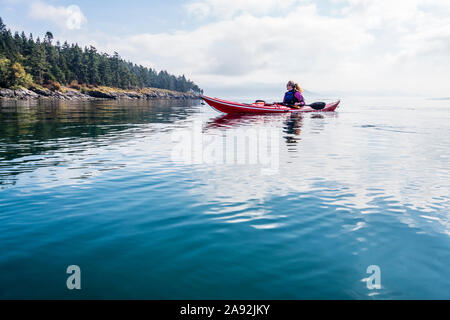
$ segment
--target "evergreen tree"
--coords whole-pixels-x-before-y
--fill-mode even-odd
[[[175,90],[185,92],[189,91],[202,92],[200,88],[184,76],[177,77],[164,70],[157,72],[151,68],[147,68],[141,65],[137,65],[123,60],[116,51],[112,57],[105,53],[98,53],[95,47],[91,46],[87,48],[81,49],[78,44],[70,45],[66,42],[61,46],[59,42],[53,45],[54,35],[50,32],[45,33],[43,42],[39,37],[35,41],[32,34],[27,38],[24,32],[20,34],[16,32],[12,35],[11,31],[7,29],[0,16],[0,57],[1,61],[0,86],[14,86],[29,85],[32,76],[37,84],[50,84],[57,82],[65,84],[75,83],[90,85],[102,85],[123,88],[123,89],[153,87]]]
[[[31,51],[29,49],[28,40],[24,32],[22,32],[21,35],[21,44],[22,50],[21,54],[24,56],[26,56],[30,55]]]
[[[51,46],[52,42],[52,41],[54,38],[53,34],[49,31],[48,31],[45,36],[45,38],[44,42],[50,44]]]
[[[91,45],[88,51],[87,50],[88,58],[88,76],[87,74],[88,82],[91,84],[97,85],[101,84],[99,70],[99,56],[97,53],[96,49],[92,46]]]
[[[38,84],[43,84],[44,78],[44,74],[47,70],[47,65],[45,49],[41,44],[39,38],[38,38],[35,44],[32,48],[31,56],[28,59],[28,63],[30,73]]]
[[[2,33],[6,30],[6,26],[3,22],[2,18],[0,16],[0,33]]]
[[[110,59],[109,55],[105,54],[100,55],[99,70],[99,74],[101,81],[101,83],[107,86],[112,86],[112,73],[110,63]]]

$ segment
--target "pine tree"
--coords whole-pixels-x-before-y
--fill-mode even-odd
[[[36,42],[32,48],[32,53],[28,60],[28,64],[30,69],[30,73],[38,84],[43,84],[44,75],[47,70],[47,64],[45,50],[42,46],[40,42],[39,37]]]
[[[24,32],[12,34],[6,27],[0,16],[0,59],[1,63],[0,86],[12,85],[17,86],[28,84],[32,75],[36,83],[53,85],[53,81],[68,84],[75,80],[78,84],[105,85],[127,89],[141,87],[155,87],[176,90],[185,92],[189,91],[202,92],[200,88],[184,76],[177,77],[164,70],[158,72],[152,69],[123,60],[116,51],[112,57],[105,53],[98,53],[96,48],[92,46],[82,49],[76,44],[70,45],[66,42],[61,46],[59,42],[53,45],[54,36],[50,31],[45,34],[43,42],[38,36],[35,42],[32,34],[27,38]]]
[[[88,75],[87,77],[90,84],[98,85],[101,84],[99,72],[99,58],[95,47],[91,46],[90,47],[87,52],[88,56]]]
[[[20,38],[21,36],[21,44],[22,50],[21,54],[24,56],[28,56],[31,52],[30,52],[28,44],[28,40],[24,32],[22,32]]]
[[[104,54],[100,56],[99,69],[99,74],[101,81],[101,83],[107,86],[112,86],[112,73],[110,65],[110,59],[109,55],[105,54]]]
[[[4,32],[6,30],[6,26],[3,22],[2,18],[0,16],[0,33]]]
[[[45,36],[44,41],[44,42],[49,44],[51,45],[52,43],[53,38],[54,40],[53,34],[49,31],[48,30]]]

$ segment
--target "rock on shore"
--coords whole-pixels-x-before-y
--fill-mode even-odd
[[[36,89],[30,90],[22,88],[22,89],[13,90],[11,89],[0,89],[0,99],[11,100],[28,100],[49,99],[82,101],[93,100],[93,97],[83,94],[79,91],[68,89],[65,93],[59,92],[54,92],[48,89]]]
[[[77,90],[67,88],[66,92],[53,91],[41,88],[34,88],[30,90],[24,88],[16,90],[0,88],[0,100],[32,100],[49,99],[69,101],[84,101],[102,99],[112,99],[116,100],[121,99],[140,99],[144,100],[159,99],[196,99],[201,96],[195,94],[170,91],[166,90],[150,89],[141,91],[143,92],[125,91],[105,91],[98,89],[91,89],[87,90],[83,93]]]

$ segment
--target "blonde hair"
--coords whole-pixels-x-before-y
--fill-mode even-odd
[[[288,85],[295,89],[295,90],[301,92],[299,93],[303,93],[303,89],[299,86],[299,84],[291,80],[286,84]]]

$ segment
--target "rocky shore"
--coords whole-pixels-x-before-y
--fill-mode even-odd
[[[140,99],[144,100],[161,99],[196,99],[201,98],[199,94],[179,92],[161,89],[148,88],[138,91],[127,91],[119,89],[115,91],[110,89],[106,90],[95,88],[81,91],[69,88],[65,88],[64,91],[54,91],[43,88],[34,88],[30,90],[24,88],[16,90],[0,88],[0,100],[44,100],[48,99],[52,100],[75,101],[83,101],[103,99],[119,100],[120,99]]]

